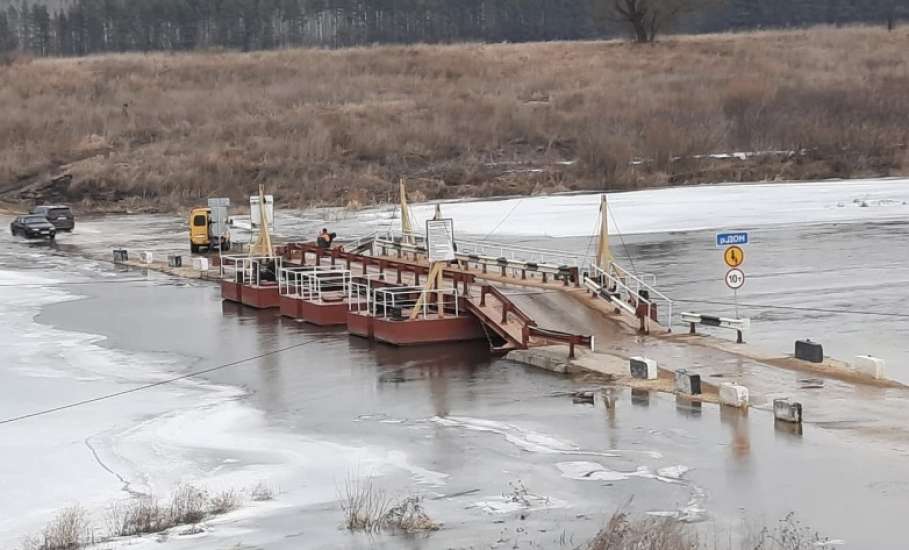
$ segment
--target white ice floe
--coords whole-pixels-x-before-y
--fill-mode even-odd
[[[627,472],[612,470],[596,462],[577,461],[573,462],[562,462],[555,465],[565,478],[579,480],[602,481],[622,481],[634,478],[654,479],[668,483],[675,483],[681,480],[682,476],[690,469],[682,465],[660,468],[655,475],[652,470],[645,466],[639,466],[636,470]]]
[[[489,432],[504,436],[506,440],[525,451],[544,453],[554,453],[575,452],[579,450],[575,445],[535,431],[522,429],[512,425],[489,420],[465,417],[435,417],[431,420],[441,426],[462,428],[475,431]]]
[[[654,458],[663,458],[659,452],[643,450],[628,450],[610,449],[606,451],[586,450],[571,442],[564,441],[549,435],[515,425],[497,421],[469,417],[449,416],[447,417],[434,417],[430,420],[439,425],[451,428],[458,428],[472,431],[487,432],[502,436],[511,444],[527,452],[572,455],[610,457],[618,457],[627,453],[635,454],[639,453]]]
[[[610,193],[610,232],[629,234],[673,232],[713,229],[744,229],[789,223],[808,224],[834,222],[844,223],[903,218],[909,215],[909,179],[875,179],[797,183],[781,183],[695,186]],[[597,193],[527,197],[499,200],[450,202],[443,206],[444,216],[453,218],[456,232],[462,235],[486,235],[493,231],[501,236],[587,236],[595,232],[600,200]],[[413,205],[415,227],[423,227],[425,221],[434,215],[435,203]],[[363,213],[363,220],[376,226],[388,227],[389,216],[387,211]]]

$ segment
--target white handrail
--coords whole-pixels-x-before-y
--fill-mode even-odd
[[[606,271],[595,265],[589,266],[593,277],[585,277],[584,283],[587,288],[597,292],[604,290],[611,295],[609,299],[633,315],[637,315],[637,309],[625,305],[630,303],[637,304],[645,304],[647,308],[646,315],[647,319],[653,319],[653,308],[660,303],[664,303],[665,307],[656,307],[657,322],[665,311],[666,318],[664,325],[667,329],[671,330],[673,319],[672,314],[673,304],[672,300],[649,284],[612,262]],[[642,290],[647,290],[648,297],[646,298],[641,295]],[[613,297],[611,293],[616,293],[619,297]]]
[[[457,239],[456,244],[458,252],[462,254],[472,254],[506,258],[513,261],[518,261],[538,263],[549,263],[557,265],[568,265],[574,267],[581,267],[591,262],[592,256],[574,254],[556,250],[518,246],[511,244],[488,241],[476,241]],[[399,231],[386,231],[375,235],[377,240],[397,241],[404,242],[406,237],[410,237],[416,246],[425,242],[425,237],[415,232],[405,234]]]

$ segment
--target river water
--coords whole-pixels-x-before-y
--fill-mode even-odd
[[[696,409],[667,395],[611,390],[616,406],[607,409],[599,392],[594,405],[577,404],[564,394],[587,385],[489,357],[483,344],[399,349],[222,303],[216,286],[134,270],[122,272],[89,257],[118,244],[143,236],[141,247],[165,249],[183,238],[177,220],[166,217],[120,217],[87,221],[53,247],[0,236],[0,417],[6,418],[153,383],[193,371],[233,364],[199,377],[0,426],[0,489],[0,548],[13,547],[64,506],[81,503],[101,527],[109,504],[134,492],[166,496],[179,481],[194,481],[212,490],[247,489],[261,481],[277,490],[273,502],[248,502],[237,511],[209,522],[203,534],[128,542],[162,548],[223,548],[238,545],[268,548],[572,548],[594,533],[615,509],[627,504],[633,512],[669,515],[696,522],[708,533],[742,530],[742,523],[771,524],[793,510],[805,524],[854,548],[905,548],[899,521],[909,505],[909,464],[905,455],[854,436],[806,424],[801,435],[778,429],[769,414],[755,409],[743,414],[708,405]],[[337,500],[349,478],[368,478],[394,496],[419,495],[442,529],[426,537],[353,535],[342,529]],[[625,243],[636,263],[667,274],[673,293],[713,296],[687,279],[713,279],[715,251],[702,243],[712,232],[634,236]],[[899,222],[782,228],[763,230],[755,245],[801,246],[785,254],[811,265],[826,250],[848,268],[884,261],[873,249],[859,255],[855,241],[889,231],[906,234]],[[766,281],[777,277],[779,293],[766,290],[755,268],[754,299],[788,301],[802,280],[796,270],[775,276],[786,259],[751,247],[749,261],[766,267]],[[900,359],[906,355],[891,326],[871,318],[836,334],[858,333]],[[832,270],[812,303],[836,305],[836,282],[854,278]],[[793,320],[768,319],[765,345],[790,345],[784,327]],[[857,291],[849,284],[850,307],[885,302],[870,284]],[[560,241],[581,247],[585,240],[567,235]],[[820,318],[816,327],[836,326],[836,320]],[[286,225],[310,233],[315,224]],[[790,240],[789,235],[811,232],[810,238]],[[355,226],[352,221],[335,221],[337,227]]]

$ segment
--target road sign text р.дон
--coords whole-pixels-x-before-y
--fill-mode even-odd
[[[747,232],[731,232],[727,233],[716,233],[716,248],[722,248],[733,245],[745,245],[749,244],[749,236]]]

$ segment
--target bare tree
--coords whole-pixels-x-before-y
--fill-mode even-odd
[[[594,17],[601,22],[618,22],[629,26],[635,41],[639,43],[653,42],[658,33],[663,32],[669,28],[680,16],[694,12],[717,0],[592,0]]]

